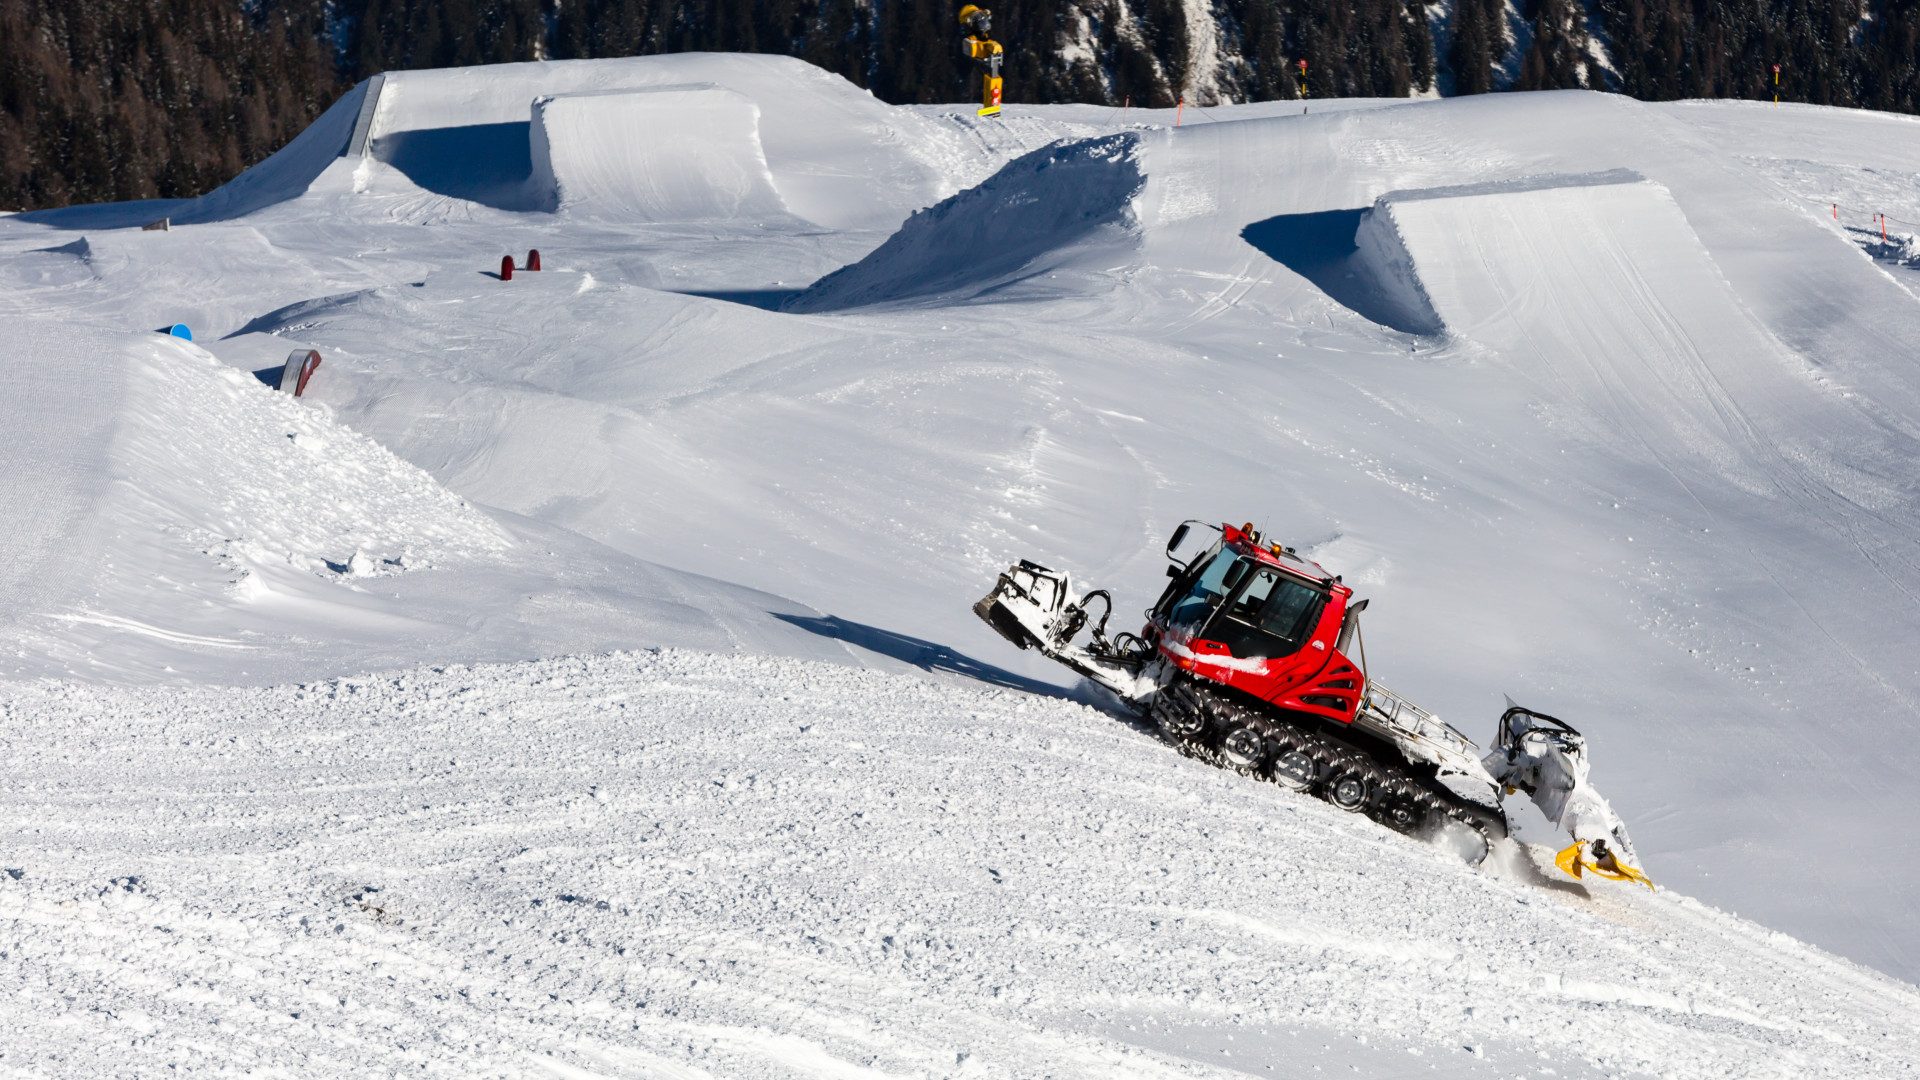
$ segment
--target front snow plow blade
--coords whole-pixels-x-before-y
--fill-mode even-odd
[[[1057,661],[1136,706],[1143,706],[1154,690],[1153,681],[1142,677],[1142,671],[1153,652],[1134,635],[1122,633],[1109,640],[1104,629],[1111,610],[1111,597],[1103,590],[1093,590],[1082,596],[1075,593],[1069,575],[1023,559],[999,576],[993,589],[972,607],[975,614],[1002,636],[1022,650],[1032,648]],[[1086,647],[1073,645],[1073,638],[1088,625],[1087,605],[1097,598],[1106,605]]]
[[[973,606],[973,612],[1004,638],[1022,650],[1040,646],[1046,652],[1045,643],[1059,640],[1058,630],[1063,629],[1068,640],[1079,626],[1059,627],[1061,609],[1068,590],[1067,576],[1025,560],[998,576],[995,587]]]

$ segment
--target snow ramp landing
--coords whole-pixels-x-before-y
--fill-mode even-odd
[[[1139,134],[1131,132],[1051,145],[1012,161],[983,183],[912,215],[892,237],[863,260],[826,276],[786,304],[786,311],[823,312],[902,302],[959,302],[1055,271],[1109,265],[1101,255],[1137,246],[1139,229],[1135,201],[1145,186]]]
[[[1413,315],[1426,329],[1485,346],[1564,401],[1579,402],[1600,430],[1634,439],[1662,453],[1704,455],[1724,470],[1758,449],[1745,409],[1762,396],[1778,396],[1790,355],[1745,309],[1666,188],[1625,170],[1451,188],[1392,192],[1379,198],[1360,219],[1353,261],[1392,305]]]
[[[544,96],[533,101],[530,135],[534,186],[547,197],[549,207],[575,215],[664,223],[786,216],[760,141],[758,105],[746,96],[710,84],[617,90]]]

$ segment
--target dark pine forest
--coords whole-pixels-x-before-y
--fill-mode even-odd
[[[777,53],[801,57],[898,104],[963,101],[969,72],[958,56],[954,0],[0,0],[0,209],[31,209],[94,201],[191,196],[210,190],[287,142],[355,81],[380,71],[528,60],[627,56],[699,50]],[[1194,104],[1298,97],[1298,61],[1306,59],[1308,96],[1388,96],[1588,87],[1650,99],[1771,96],[1772,65],[1781,65],[1782,100],[1920,112],[1920,0],[1515,0],[1453,0],[1443,9],[1424,0],[1213,0],[1211,27],[1191,27],[1182,0],[992,0],[996,37],[1008,45],[1008,101],[1172,105],[1184,86],[1206,86]],[[1186,71],[1190,40],[1217,31],[1225,59],[1212,73]]]

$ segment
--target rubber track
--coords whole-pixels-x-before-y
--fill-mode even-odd
[[[1154,699],[1151,711],[1158,733],[1183,755],[1250,778],[1279,783],[1271,773],[1271,763],[1294,746],[1302,750],[1320,766],[1320,779],[1309,792],[1325,801],[1331,781],[1349,772],[1358,772],[1367,779],[1371,798],[1361,812],[1384,826],[1410,836],[1428,837],[1442,819],[1455,821],[1479,834],[1490,848],[1494,840],[1508,835],[1504,815],[1496,808],[1475,803],[1446,787],[1435,777],[1420,775],[1400,760],[1382,760],[1308,729],[1277,710],[1250,708],[1188,677],[1166,686]],[[1226,733],[1244,724],[1252,724],[1266,736],[1270,749],[1265,761],[1258,767],[1241,766],[1228,759],[1216,746]],[[1200,716],[1204,725],[1196,735],[1173,734],[1162,716],[1169,708]],[[1392,812],[1397,808],[1407,811],[1403,816]]]

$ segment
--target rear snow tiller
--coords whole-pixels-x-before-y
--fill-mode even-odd
[[[1150,610],[1141,634],[1107,632],[1113,602],[1105,589],[1078,593],[1068,574],[1023,560],[1005,572],[973,611],[997,632],[1022,649],[1034,648],[1110,691],[1153,722],[1182,754],[1320,798],[1406,834],[1452,843],[1474,864],[1509,830],[1502,798],[1523,790],[1553,823],[1575,839],[1555,862],[1576,879],[1584,873],[1648,884],[1623,823],[1589,783],[1585,739],[1565,722],[1507,703],[1492,749],[1484,751],[1462,733],[1370,678],[1348,655],[1359,639],[1359,614],[1367,607],[1340,578],[1282,545],[1268,543],[1251,527],[1219,526],[1215,542],[1184,562],[1177,555],[1198,521],[1181,523],[1167,545],[1169,586]]]

